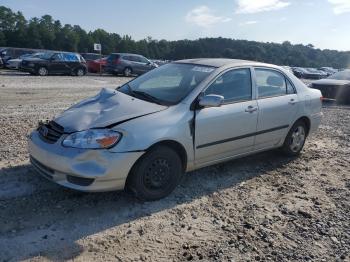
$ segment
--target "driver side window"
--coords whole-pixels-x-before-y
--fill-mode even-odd
[[[250,69],[246,68],[242,69],[235,69],[227,72],[217,78],[214,83],[213,83],[205,90],[204,95],[214,94],[215,95],[220,95],[224,97],[224,102],[228,103],[251,100],[252,98],[252,86]]]

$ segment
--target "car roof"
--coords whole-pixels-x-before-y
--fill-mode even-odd
[[[182,63],[200,65],[215,67],[220,68],[218,67],[235,66],[262,66],[275,67],[275,65],[269,64],[253,61],[236,59],[218,58],[198,58],[196,59],[188,59],[175,61],[175,63]]]

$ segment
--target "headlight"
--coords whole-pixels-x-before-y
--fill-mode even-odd
[[[121,138],[121,133],[112,130],[106,129],[92,129],[88,130],[74,133],[67,136],[62,143],[63,146],[68,147],[78,148],[91,149],[102,149],[109,148],[113,146],[118,143]]]

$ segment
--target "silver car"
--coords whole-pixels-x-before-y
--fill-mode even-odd
[[[31,163],[41,175],[63,186],[83,191],[106,191],[127,188],[138,197],[145,200],[157,200],[167,195],[174,189],[185,172],[232,159],[275,148],[279,148],[289,156],[295,156],[300,153],[307,137],[318,128],[321,120],[321,94],[319,90],[308,88],[291,73],[277,66],[262,63],[239,60],[223,59],[193,59],[174,62],[164,65],[130,81],[117,89],[102,89],[100,93],[73,106],[52,121],[39,124],[39,128],[30,134],[29,149]]]

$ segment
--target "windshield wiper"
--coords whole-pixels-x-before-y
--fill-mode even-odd
[[[163,101],[162,101],[155,97],[145,92],[141,91],[133,90],[129,87],[129,90],[133,93],[131,94],[135,94],[141,96],[154,103],[161,105],[163,105]]]

